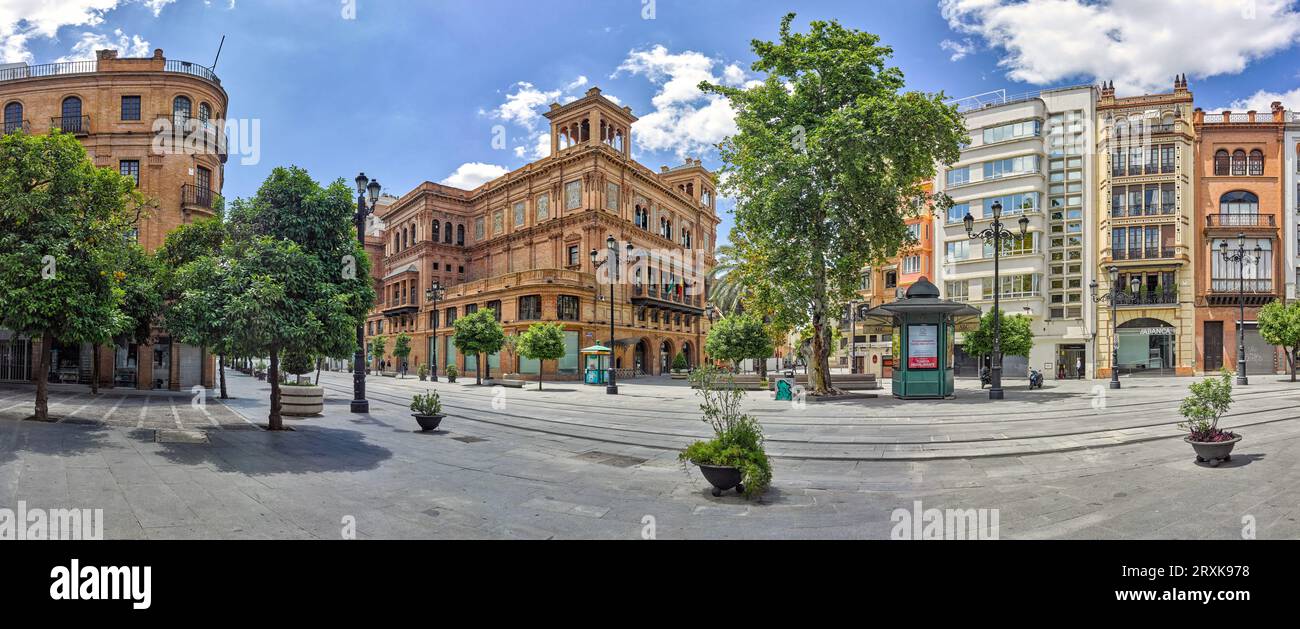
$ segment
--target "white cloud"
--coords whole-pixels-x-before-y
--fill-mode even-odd
[[[940,42],[940,48],[951,53],[950,61],[958,61],[973,53],[978,49],[970,38],[966,38],[959,42],[952,40],[946,39]]]
[[[1113,80],[1121,94],[1168,90],[1176,73],[1201,78],[1241,72],[1251,62],[1291,47],[1300,37],[1300,16],[1287,0],[1182,0],[1174,4],[1165,0],[1038,0],[1030,3],[1011,0],[940,0],[941,13],[954,31],[983,39],[989,47],[1004,51],[999,65],[1006,68],[1011,79],[1041,85],[1070,80]]]
[[[438,183],[465,190],[472,190],[487,182],[506,174],[508,170],[502,166],[477,162],[463,163],[450,175]]]
[[[1229,106],[1212,109],[1206,108],[1207,113],[1228,109],[1239,112],[1254,110],[1258,112],[1270,112],[1272,102],[1281,102],[1287,109],[1292,110],[1300,108],[1300,88],[1296,88],[1284,93],[1261,90],[1249,97],[1233,101]]]
[[[177,0],[0,0],[0,63],[26,62],[31,64],[36,61],[27,44],[34,38],[54,39],[58,36],[60,29],[67,27],[95,28],[103,24],[107,13],[129,3],[138,3],[152,12],[156,18],[162,10]],[[147,43],[137,37],[126,37],[116,30],[112,37],[84,32],[73,46],[70,55],[60,59],[81,59],[93,57],[93,49],[86,55],[86,46],[93,45],[87,37],[96,37],[112,44],[104,47],[118,49],[124,52],[138,49],[137,44],[143,42],[147,48]],[[234,0],[230,1],[230,8],[234,7]]]
[[[715,95],[707,95],[697,88],[701,81],[731,85],[744,85],[748,79],[743,70],[735,64],[724,66],[721,79],[712,69],[721,63],[699,52],[689,51],[673,54],[661,44],[647,50],[632,50],[610,78],[616,78],[621,72],[644,76],[659,88],[652,100],[654,110],[641,116],[633,129],[633,136],[639,147],[652,151],[671,150],[679,157],[704,154],[725,138],[738,132],[733,112],[725,99]]]
[[[163,8],[175,2],[177,0],[140,0],[142,4],[149,8],[153,13],[155,17],[160,16]]]
[[[95,51],[108,49],[117,50],[122,57],[145,57],[151,55],[151,46],[149,41],[143,39],[138,35],[127,36],[122,30],[118,29],[113,32],[113,37],[90,32],[84,32],[77,43],[73,45],[71,53],[54,61],[59,62],[95,59]]]
[[[533,145],[530,153],[528,146],[515,146],[514,151],[516,157],[529,159],[531,161],[539,160],[550,155],[551,143],[551,137],[549,132],[542,132],[533,137]]]
[[[522,81],[514,85],[515,92],[507,94],[505,102],[493,111],[493,115],[502,120],[519,124],[530,130],[534,129],[542,118],[538,109],[555,101],[562,94],[561,90],[542,91],[537,89],[532,83]]]

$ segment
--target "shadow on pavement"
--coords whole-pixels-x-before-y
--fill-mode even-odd
[[[51,424],[3,419],[0,423],[0,465],[17,459],[18,454],[25,452],[43,455],[56,455],[62,457],[71,457],[88,453],[106,446],[103,438],[111,428],[102,424]]]
[[[278,474],[304,474],[326,472],[351,472],[372,470],[393,456],[390,450],[367,442],[360,431],[311,426],[299,428],[293,432],[231,431],[208,431],[211,444],[159,444],[162,448],[157,454],[172,463],[182,465],[209,465],[221,472],[236,472],[252,476]]]

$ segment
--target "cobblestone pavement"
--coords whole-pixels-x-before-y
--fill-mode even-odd
[[[902,402],[887,397],[790,406],[754,392],[745,407],[763,422],[774,458],[775,483],[761,500],[711,496],[698,472],[676,462],[676,450],[707,432],[692,394],[681,381],[647,380],[624,383],[618,398],[576,383],[547,383],[541,391],[498,388],[373,377],[368,380],[370,415],[349,414],[350,375],[325,373],[327,400],[324,417],[287,421],[295,431],[269,434],[250,425],[265,422],[268,385],[233,373],[229,379],[233,400],[205,405],[217,428],[184,397],[100,395],[63,391],[53,414],[72,418],[53,425],[19,420],[31,412],[25,389],[0,389],[0,507],[22,500],[35,507],[103,507],[110,538],[339,538],[349,520],[360,538],[639,538],[652,529],[658,538],[888,538],[894,509],[998,509],[1002,538],[1241,538],[1244,518],[1254,523],[1259,538],[1300,538],[1300,388],[1275,377],[1253,377],[1225,422],[1246,434],[1230,462],[1216,469],[1194,463],[1190,447],[1178,439],[1176,406],[1191,379],[1127,380],[1122,391],[1097,390],[1092,382],[1050,382],[1043,392],[1011,387],[1006,402],[994,403],[965,381],[954,401]],[[437,433],[418,433],[406,407],[411,394],[432,388],[442,393],[449,416]],[[176,421],[205,435],[200,443],[163,439],[151,428],[174,429]]]

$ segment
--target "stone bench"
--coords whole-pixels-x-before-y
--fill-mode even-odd
[[[514,379],[490,379],[487,383],[492,386],[501,386],[511,388],[523,388],[527,383],[527,381]]]
[[[843,390],[878,390],[882,388],[880,381],[872,374],[856,374],[850,375],[840,374],[831,376],[831,381],[834,387]],[[755,374],[739,374],[733,377],[737,387],[747,390],[772,390],[776,379],[783,377],[775,373],[768,373],[768,387],[762,387],[760,378]],[[806,387],[808,383],[808,376],[801,374],[794,377],[797,385]]]

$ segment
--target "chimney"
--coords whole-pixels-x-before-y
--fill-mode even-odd
[[[96,50],[96,60],[112,60],[117,59],[118,55],[118,50]]]
[[[1271,103],[1271,111],[1274,123],[1279,123],[1285,122],[1285,108],[1280,101],[1275,101]]]

